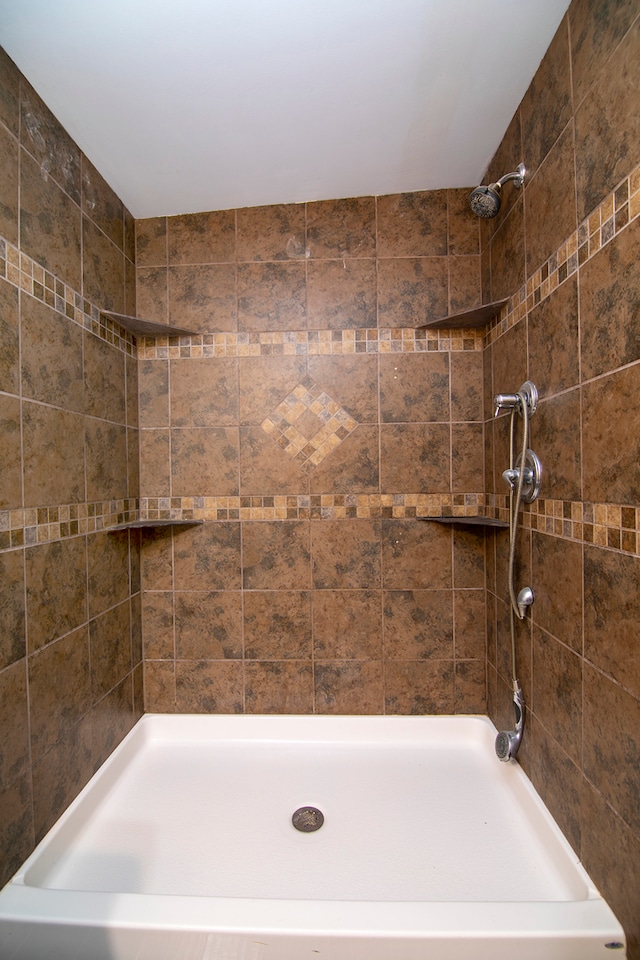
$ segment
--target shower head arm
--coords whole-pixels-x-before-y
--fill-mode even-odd
[[[523,163],[521,163],[514,172],[509,173],[502,177],[497,182],[497,186],[502,187],[506,182],[513,181],[515,186],[519,188],[523,184],[526,173],[526,169]]]

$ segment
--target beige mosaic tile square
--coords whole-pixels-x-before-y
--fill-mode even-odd
[[[341,444],[358,425],[357,421],[333,399],[311,377],[306,376],[261,424],[262,429],[276,442],[281,449],[305,470],[309,470],[321,463],[329,453]]]

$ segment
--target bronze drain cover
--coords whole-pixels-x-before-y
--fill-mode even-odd
[[[309,806],[305,806],[296,810],[292,816],[292,824],[299,831],[308,833],[316,831],[322,827],[324,822],[324,815],[319,809]]]

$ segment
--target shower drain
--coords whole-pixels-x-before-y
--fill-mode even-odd
[[[324,814],[318,809],[311,806],[304,806],[296,810],[292,816],[292,822],[294,827],[299,831],[308,833],[316,831],[321,828],[324,822]]]

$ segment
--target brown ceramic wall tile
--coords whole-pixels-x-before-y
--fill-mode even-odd
[[[569,11],[569,19],[571,31],[572,67],[575,103],[577,107],[591,86],[599,77],[600,73],[618,44],[622,39],[637,15],[637,6],[633,0],[618,0],[614,5],[607,0],[572,0]]]
[[[532,612],[536,624],[578,653],[582,653],[582,546],[577,543],[534,532],[532,536],[532,576],[536,598],[535,606]]]
[[[505,132],[503,138],[482,179],[483,183],[488,184],[496,181],[509,172],[514,172],[519,164],[526,161],[525,148],[522,137],[521,128],[521,111],[517,110]],[[500,227],[513,207],[517,205],[522,196],[522,190],[514,188],[512,184],[504,191],[499,212],[495,219],[483,221],[480,226],[483,245],[488,243],[494,231]],[[494,295],[493,299],[499,298]]]
[[[200,495],[205,491],[220,496],[234,496],[239,494],[238,478],[239,460],[239,434],[237,428],[206,428],[196,427],[171,430],[171,452],[172,496],[189,496]]]
[[[135,254],[136,266],[141,267],[164,265],[168,262],[167,243],[167,220],[164,216],[155,218],[141,219],[135,220],[136,247]]]
[[[640,951],[640,917],[637,907],[637,892],[640,887],[640,842],[637,832],[632,831],[610,807],[602,795],[583,777],[581,810],[582,816],[581,858],[587,871],[592,875],[599,875],[598,887],[603,896],[614,909],[617,917],[624,927],[627,938],[628,956],[633,959]]]
[[[531,754],[530,776],[534,785],[551,813],[578,855],[581,848],[581,784],[582,776],[579,767],[574,764],[562,747],[547,731],[534,714],[530,714],[527,720],[527,727],[532,745]]]
[[[21,124],[20,132],[22,146],[34,157],[39,168],[50,177],[79,205],[81,198],[81,157],[80,150],[33,88],[22,77],[20,90]]]
[[[129,577],[129,543],[127,530],[116,532],[97,532],[87,538],[88,583],[89,617],[95,617],[109,608],[124,601],[130,594]]]
[[[307,268],[307,325],[309,329],[343,329],[376,327],[377,318],[376,263],[374,259],[347,259],[340,261],[309,261]]]
[[[125,422],[124,368],[125,358],[124,353],[85,330],[84,340],[85,411],[89,415],[121,423]]]
[[[448,263],[445,257],[425,258],[382,259],[378,260],[378,325],[382,327],[416,327],[433,320],[445,317],[448,312]]]
[[[279,661],[271,662],[256,661],[245,663],[245,712],[250,713],[307,714],[313,712],[313,672],[311,664],[305,661]]]
[[[383,585],[385,589],[400,590],[422,588],[439,589],[452,587],[451,531],[448,527],[435,523],[418,522],[414,520],[384,519],[382,523],[382,547]]]
[[[491,301],[499,300],[513,295],[525,281],[526,264],[525,266],[524,216],[522,192],[514,191],[518,196],[511,209],[496,229],[491,240],[490,252],[491,262]]]
[[[637,624],[640,618],[640,599],[636,590],[630,589],[630,585],[636,584],[640,566],[640,559],[588,545],[584,549],[584,655],[596,666],[607,673],[637,696],[640,696],[640,665],[637,658]]]
[[[527,363],[527,350],[526,329],[524,324],[520,323],[513,327],[503,336],[496,341],[493,348],[493,383],[489,406],[488,415],[493,416],[492,396],[498,393],[508,393],[517,391],[522,383],[526,380],[528,372]]]
[[[0,847],[3,851],[3,857],[0,863],[0,883],[7,883],[32,851],[35,843],[33,820],[33,806],[31,786],[31,776],[27,774],[10,785],[4,785],[0,789]]]
[[[480,254],[480,232],[479,219],[472,214],[469,205],[469,197],[472,187],[459,189],[447,189],[448,225],[448,252],[450,256],[471,256]]]
[[[86,545],[84,536],[27,548],[25,553],[26,573],[26,598],[28,645],[30,653],[79,626],[87,620],[86,577]],[[64,578],[58,575],[64,569]]]
[[[535,627],[533,637],[533,684],[532,705],[537,718],[561,745],[573,762],[580,765],[582,758],[582,728],[574,719],[580,715],[582,703],[582,660],[573,651]]]
[[[378,226],[378,255],[382,257],[422,257],[445,256],[448,248],[447,239],[448,232],[447,221],[447,190],[434,190],[421,192],[397,194],[378,197],[377,202]]]
[[[273,261],[305,258],[305,207],[299,204],[286,204],[238,209],[237,214],[237,253],[238,261]]]
[[[480,305],[482,301],[481,276],[481,265],[480,258],[476,256],[461,257],[449,257],[449,291],[448,310],[449,314],[454,315],[470,310]]]
[[[35,832],[35,839],[38,843],[45,834],[89,780],[94,771],[92,740],[92,725],[89,717],[85,717],[76,726],[70,735],[58,743],[42,756],[33,767],[33,793]]]
[[[300,383],[306,372],[305,357],[266,357],[256,358],[240,357],[239,362],[239,393],[240,423],[258,425],[262,423],[266,415],[274,411],[286,396]]]
[[[19,779],[27,773],[30,763],[29,727],[26,664],[24,659],[0,672],[0,726],[3,732],[0,742],[0,782],[5,786]]]
[[[450,469],[450,426],[442,423],[381,424],[380,433],[381,465],[381,487],[383,492],[393,492],[404,488],[407,492],[424,493],[448,492],[451,488]]]
[[[124,208],[122,202],[101,175],[84,155],[81,159],[82,179],[82,209],[86,216],[124,253]]]
[[[22,506],[22,478],[20,423],[20,402],[17,398],[0,395],[0,442],[2,443],[3,455],[2,471],[0,473],[0,509],[10,509]],[[27,431],[24,439],[25,445],[25,464],[31,465],[32,461],[30,455],[31,447],[26,445],[32,441],[32,434],[35,430]]]
[[[25,612],[24,555],[22,550],[0,553],[0,671],[24,656],[26,647],[25,634]]]
[[[180,543],[183,535],[188,533],[188,528],[171,528],[160,527],[141,530],[141,575],[142,587],[145,591],[154,590],[171,590],[173,586],[173,529],[176,529],[176,546]]]
[[[449,357],[446,353],[385,355],[379,358],[380,381],[380,412],[383,422],[404,422],[449,421]]]
[[[637,469],[640,414],[640,367],[632,366],[586,385],[582,391],[584,498],[595,502],[636,503],[640,498],[640,482]]]
[[[462,589],[485,588],[485,548],[483,535],[476,529],[472,527],[454,527],[453,534],[454,553],[453,576],[453,584],[456,589]]]
[[[144,666],[144,704],[146,712],[157,713],[176,713],[176,665],[174,661],[156,661],[146,659]]]
[[[457,423],[452,425],[451,432],[451,456],[452,488],[453,492],[463,493],[467,491],[484,489],[484,429],[482,423]]]
[[[19,351],[19,333],[18,290],[0,278],[0,390],[18,395],[20,380]]]
[[[119,313],[124,313],[124,256],[121,250],[85,216],[82,223],[83,294],[93,303],[103,309],[112,310]]]
[[[231,210],[180,215],[167,218],[169,262],[189,264],[222,262],[226,263],[235,261],[236,246],[235,239],[235,212]]]
[[[463,714],[486,714],[487,708],[486,679],[486,663],[482,660],[470,660],[468,661],[457,661],[454,665],[454,701],[452,712]]]
[[[245,657],[249,660],[297,660],[310,659],[312,646],[311,593],[307,591],[281,591],[247,591],[244,597],[244,629]]]
[[[19,166],[19,145],[17,139],[0,126],[0,152],[3,157],[3,163],[0,169],[0,234],[11,243],[17,246],[19,237],[18,226]]]
[[[92,751],[94,766],[98,766],[105,761],[115,748],[131,729],[136,719],[134,715],[132,677],[128,676],[113,689],[92,711]]]
[[[168,271],[168,318],[172,325],[200,334],[222,331],[233,331],[237,330],[236,287],[236,268],[234,264],[201,265],[171,266]]]
[[[639,730],[640,718],[640,701],[586,663],[584,670],[584,773],[638,836],[640,832],[640,810],[638,806],[638,798],[640,787],[640,744],[629,732]]]
[[[29,658],[30,723],[31,749],[34,762],[54,745],[68,737],[75,726],[91,707],[91,696],[88,627],[84,627],[51,644]]]
[[[580,272],[580,322],[582,375],[585,380],[640,359],[640,220],[636,220],[620,233],[595,256],[585,263]]]
[[[170,591],[144,591],[142,607],[143,638],[144,660],[170,660],[175,658],[173,595]]]
[[[640,56],[640,22],[636,21],[614,54],[603,68],[575,115],[576,143],[577,210],[579,221],[586,217],[632,168],[640,152],[640,118],[637,111],[628,107],[637,102],[640,95],[640,77],[637,66]]]
[[[240,496],[262,496],[265,491],[269,491],[269,496],[309,494],[309,478],[307,473],[269,436],[259,427],[240,427]]]
[[[180,660],[176,662],[175,689],[175,708],[178,713],[241,713],[243,709],[242,666],[241,661],[200,661]],[[168,690],[163,699],[169,699]]]
[[[91,694],[94,704],[114,687],[121,682],[132,666],[130,613],[129,602],[124,602],[89,622],[90,659],[91,663]]]
[[[20,235],[21,249],[52,273],[76,290],[81,290],[81,219],[80,208],[57,185],[51,178],[43,179],[39,166],[22,150],[21,163],[20,208]]]
[[[243,583],[244,589],[271,590],[307,590],[311,585],[311,560],[309,523],[304,521],[261,522],[243,522],[242,527]]]
[[[306,268],[304,263],[248,263],[239,265],[237,281],[238,311],[238,329],[245,331],[264,331],[301,330],[306,328]]]
[[[176,427],[218,427],[238,424],[238,360],[231,358],[216,358],[212,359],[184,360],[172,361],[170,365],[171,391],[171,426]]]
[[[86,418],[85,423],[86,476],[87,500],[96,500],[120,499],[128,496],[127,481],[127,439],[125,427],[103,421]],[[63,497],[58,502],[65,502]]]
[[[168,286],[168,271],[166,267],[157,267],[138,267],[136,274],[136,299],[137,315],[146,320],[167,324],[169,323]],[[184,326],[174,319],[175,325]]]
[[[571,72],[570,65],[568,20],[565,15],[520,105],[523,141],[526,146],[527,181],[533,175],[571,118],[572,112]]]
[[[316,589],[374,589],[380,587],[380,522],[375,520],[354,519],[334,521],[312,521],[311,526],[311,546],[313,562],[313,584]]]
[[[577,228],[575,192],[573,126],[569,125],[542,162],[536,174],[525,187],[526,227],[526,259],[528,275],[532,274],[560,245]]]
[[[3,49],[0,47],[0,119],[16,137],[19,132],[19,124],[20,108],[19,104],[20,74],[16,66]]]
[[[84,434],[81,417],[75,414],[36,404],[22,402],[24,482],[25,506],[55,505],[85,500],[84,453]]]
[[[452,661],[387,662],[385,670],[385,713],[414,715],[433,714],[447,714],[452,712],[454,699],[454,673]]]
[[[385,654],[387,660],[453,659],[453,615],[452,594],[450,590],[407,590],[403,591],[384,591],[384,632]]]
[[[310,257],[317,259],[341,259],[347,257],[370,257],[376,254],[376,237],[375,201],[373,197],[364,197],[323,201],[307,204],[307,246]]]
[[[141,360],[139,362],[139,410],[140,424],[141,428],[156,427],[168,427],[170,422],[169,415],[169,362],[164,360]]]
[[[314,669],[315,712],[319,714],[360,715],[374,715],[384,713],[383,684],[383,667],[381,661],[316,661]]]
[[[360,425],[338,446],[331,451],[319,465],[313,468],[309,475],[309,484],[311,493],[359,494],[379,492],[379,463],[378,459],[379,441],[379,431],[377,426]]]
[[[486,607],[484,590],[455,590],[453,595],[454,599],[454,640],[455,656],[457,660],[475,660],[484,661],[486,657]]]
[[[379,660],[382,655],[382,601],[380,592],[375,590],[314,590],[313,595],[313,649],[315,658],[331,660]]]
[[[185,528],[174,534],[174,585],[176,590],[235,590],[240,588],[240,532],[239,523],[219,523]]]
[[[140,443],[140,496],[145,497],[162,497],[169,496],[171,487],[170,470],[170,453],[169,430],[141,430],[139,439]]]
[[[483,357],[481,351],[470,351],[468,352],[454,352],[450,354],[451,406],[451,421],[483,421]]]
[[[529,313],[528,322],[529,373],[543,398],[575,385],[579,378],[578,301],[576,278],[570,278]]]
[[[531,423],[531,444],[544,466],[544,485],[541,489],[541,495],[563,500],[579,500],[581,496],[581,488],[582,472],[580,434],[577,426],[580,422],[580,398],[577,389],[547,401],[541,402]]]
[[[224,591],[208,592],[176,592],[175,597],[175,636],[176,658],[180,660],[206,660],[237,659],[242,657],[242,600],[240,592]]]

